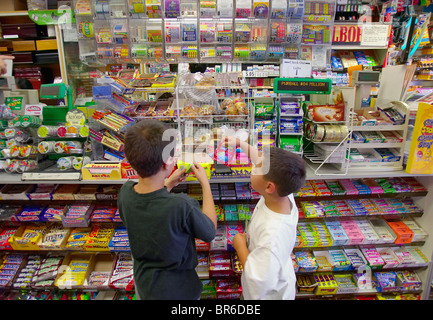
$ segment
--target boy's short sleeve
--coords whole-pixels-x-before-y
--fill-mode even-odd
[[[189,231],[192,236],[206,242],[211,242],[215,237],[216,232],[214,224],[211,219],[204,214],[200,209],[200,207],[197,201],[196,201],[191,205],[189,207],[187,222],[187,228],[189,228]]]

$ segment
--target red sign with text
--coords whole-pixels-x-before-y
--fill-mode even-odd
[[[334,25],[333,39],[332,44],[335,45],[360,45],[361,42],[362,26],[360,26],[351,24],[349,25]]]

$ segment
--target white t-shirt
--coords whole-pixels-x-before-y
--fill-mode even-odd
[[[266,205],[263,196],[259,201],[255,209],[250,222],[247,228],[247,242],[249,253],[242,275],[241,280],[243,291],[243,296],[245,300],[294,300],[296,291],[295,287],[296,279],[291,258],[291,254],[296,241],[296,237],[298,217],[298,210],[292,194],[288,196],[291,202],[292,207],[290,214],[283,214],[277,213],[269,209]]]

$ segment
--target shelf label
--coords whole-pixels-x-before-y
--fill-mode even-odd
[[[307,78],[311,77],[312,71],[312,65],[311,61],[303,60],[302,60],[283,59],[282,63],[281,72],[281,76],[283,77],[294,78]]]
[[[382,47],[387,46],[389,37],[390,29],[390,25],[364,25],[363,28],[361,40],[361,46],[375,46]]]
[[[332,79],[319,79],[297,78],[276,78],[274,81],[274,92],[277,93],[303,94],[330,94],[332,87]]]

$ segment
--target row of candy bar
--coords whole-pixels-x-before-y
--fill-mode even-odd
[[[390,178],[374,178],[352,179],[328,180],[307,180],[302,188],[295,196],[312,196],[372,194],[410,192],[425,192],[426,190],[414,177],[392,177]],[[18,199],[23,200],[40,200],[45,199],[50,200],[54,199],[65,200],[97,200],[95,193],[105,193],[108,195],[116,194],[120,188],[120,185],[111,187],[94,185],[76,185],[72,184],[58,185],[45,184],[35,185],[7,185],[1,186],[0,193],[0,198],[6,200]],[[239,183],[228,183],[212,184],[211,187],[215,200],[227,200],[254,199],[260,196],[251,189],[249,183]],[[174,192],[194,193],[189,190],[201,189],[199,185],[190,185],[182,184],[173,189]]]
[[[119,253],[117,257],[114,269],[109,284],[111,288],[123,289],[127,289],[131,290],[133,281],[133,262],[131,254],[127,253]]]
[[[96,213],[94,209],[94,205],[88,202],[79,202],[71,205],[52,205],[44,206],[31,205],[27,206],[8,205],[0,207],[0,221],[14,221],[27,222],[31,221],[38,222],[45,222],[49,221],[56,222],[62,221],[64,227],[85,226],[89,225],[90,220],[90,214],[94,212],[95,222],[109,220],[104,218],[111,213],[111,221],[115,221],[117,210],[117,208],[104,208],[98,207]]]
[[[56,279],[56,286],[67,289],[73,286],[80,286],[85,283],[87,271],[90,266],[91,257],[87,256],[73,256],[69,262],[68,266],[66,270],[60,277]]]
[[[373,269],[387,269],[413,267],[419,267],[426,266],[429,260],[419,248],[414,246],[401,246],[397,247],[371,247],[351,248],[327,250],[307,250],[309,249],[296,250],[292,255],[292,260],[295,271],[299,273],[312,272],[335,271],[339,271],[360,270],[367,266]]]
[[[376,290],[379,292],[397,292],[395,291],[407,292],[421,290],[422,286],[422,282],[416,273],[412,271],[406,270],[392,272],[375,272],[374,275],[377,280],[376,283]]]
[[[55,280],[57,276],[60,267],[64,259],[64,255],[50,254],[40,259],[42,260],[39,266],[32,279],[32,287],[39,288],[54,287]]]
[[[43,290],[40,289],[35,291],[24,290],[16,291],[5,291],[0,294],[0,300],[95,300],[99,292],[95,291],[71,290],[63,291],[65,290],[57,290],[53,289]]]
[[[255,207],[255,204],[227,204],[221,205],[215,205],[216,210],[218,217],[218,221],[241,221],[250,220]]]
[[[320,247],[344,245],[373,244],[390,243],[403,244],[421,241],[425,241],[428,235],[412,218],[406,218],[399,220],[388,220],[379,218],[371,219],[360,219],[344,218],[344,219],[321,222],[302,221],[298,223],[297,234],[296,247]]]
[[[132,266],[132,258],[130,254],[124,253],[118,253],[115,266],[112,271],[87,271],[91,266],[92,255],[80,255],[72,254],[69,261],[63,270],[61,268],[66,256],[63,254],[48,253],[50,254],[7,254],[1,257],[0,272],[0,288],[29,289],[51,289],[57,287],[61,289],[69,289],[74,286],[84,286],[87,288],[114,288],[131,290],[130,285],[133,279]]]
[[[313,196],[350,195],[371,194],[393,193],[410,192],[424,192],[426,191],[425,187],[412,177],[393,177],[391,178],[374,178],[352,179],[328,180],[307,180],[304,185],[297,194],[298,197]]]
[[[389,292],[401,292],[410,297],[404,297],[393,295],[392,300],[399,299],[421,299],[417,292],[421,290],[422,284],[421,280],[414,271],[406,270],[401,271],[375,272],[370,276],[366,277],[363,273],[347,274],[342,273],[334,274],[329,272],[317,273],[313,275],[297,275],[297,287],[299,292],[314,292],[315,295],[351,294],[362,293],[366,290],[370,293]],[[383,296],[378,296],[379,299],[387,299]],[[418,295],[407,295],[412,292]]]
[[[97,185],[86,185],[68,184],[64,185],[50,184],[44,184],[30,185],[22,184],[14,185],[8,184],[6,185],[2,185],[0,191],[0,198],[4,200],[97,200],[95,193],[105,193],[110,194],[114,192],[117,193],[120,188],[120,185],[109,188]]]
[[[402,214],[408,214],[421,213],[423,210],[416,205],[412,199],[408,198],[406,199],[359,199],[337,200],[307,201],[301,202],[300,217],[311,218],[320,218],[329,217],[348,216],[379,215]]]
[[[19,269],[20,269],[22,264],[25,258],[21,255],[13,254],[7,254],[2,257],[1,256],[0,273],[0,288],[2,287],[6,287],[10,286]]]
[[[115,228],[113,235],[109,244],[110,251],[128,251],[129,249],[129,239],[126,227],[122,226]]]
[[[394,220],[378,218],[370,219],[357,219],[344,217],[338,220],[316,221],[302,221],[298,222],[296,247],[321,247],[347,245],[393,243],[401,244],[425,241],[428,235],[412,218],[403,218],[399,220]],[[11,250],[21,250],[30,248],[34,250],[45,249],[58,249],[88,251],[129,251],[129,242],[127,232],[124,227],[115,228],[111,225],[105,225],[95,224],[89,227],[66,228],[57,224],[47,225],[29,224],[27,225],[6,225],[0,231],[0,248]],[[243,231],[242,224],[238,224],[218,225],[216,238],[209,244],[196,240],[196,246],[198,251],[232,250],[232,240],[235,234]]]
[[[200,299],[202,300],[205,299],[213,300],[216,299],[240,299],[242,292],[242,287],[239,279],[235,278],[230,278],[226,279],[213,279],[201,280],[202,284],[203,284],[203,288]]]

